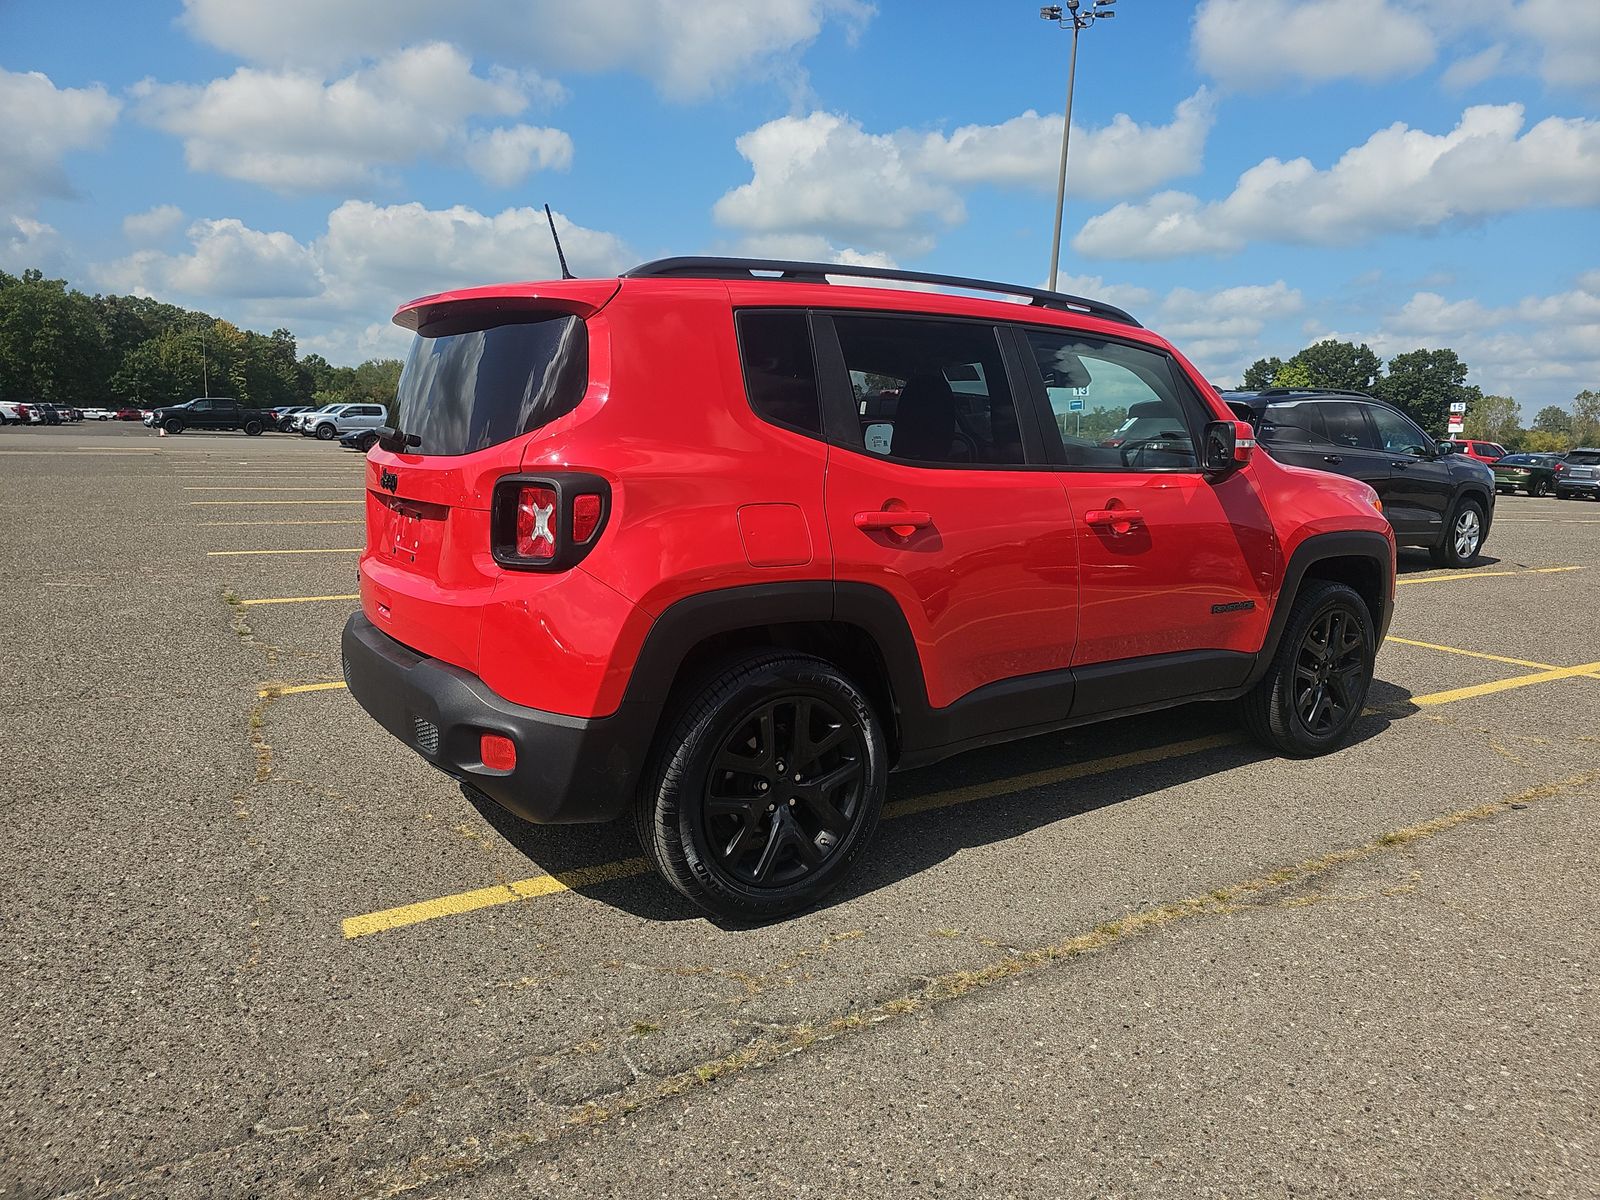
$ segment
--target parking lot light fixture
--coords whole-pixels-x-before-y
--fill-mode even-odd
[[[1065,5],[1040,7],[1040,17],[1073,31],[1060,157],[1048,286],[1053,292],[1057,285],[1061,231],[1064,207],[1066,175],[1079,34],[1099,19],[1115,17],[1114,6],[1117,0],[1094,0],[1088,8],[1084,8],[1081,0],[1068,0]]]

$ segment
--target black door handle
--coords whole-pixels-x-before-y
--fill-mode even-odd
[[[1338,455],[1323,455],[1323,461],[1332,464],[1338,464],[1342,462],[1342,457]]]

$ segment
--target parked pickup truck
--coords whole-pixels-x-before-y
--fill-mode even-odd
[[[195,398],[183,404],[156,409],[152,415],[150,425],[174,435],[188,429],[225,430],[241,430],[249,436],[260,435],[265,425],[262,410],[241,406],[237,400],[229,398]]]

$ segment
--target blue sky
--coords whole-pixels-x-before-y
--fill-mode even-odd
[[[749,253],[858,261],[1040,283],[1046,276],[1069,33],[1039,19],[1037,3],[676,0],[602,5],[571,0],[305,0],[0,5],[0,101],[10,120],[0,151],[0,268],[40,267],[91,290],[143,293],[213,311],[255,329],[285,326],[337,363],[402,352],[406,338],[387,324],[397,302],[447,286],[549,276],[556,266],[537,205],[553,206],[575,271],[603,275],[669,253]],[[1329,335],[1366,341],[1385,356],[1423,346],[1454,346],[1486,390],[1516,395],[1525,414],[1600,384],[1600,4],[1598,0],[1126,0],[1081,39],[1060,285],[1119,302],[1179,344],[1218,382],[1231,383],[1248,362]]]

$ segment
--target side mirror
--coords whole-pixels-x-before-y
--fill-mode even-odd
[[[1442,456],[1456,453],[1456,447],[1448,442],[1436,444],[1436,453]]]
[[[1248,421],[1214,421],[1205,425],[1203,467],[1207,473],[1221,474],[1233,471],[1249,463],[1255,447],[1255,432]]]

